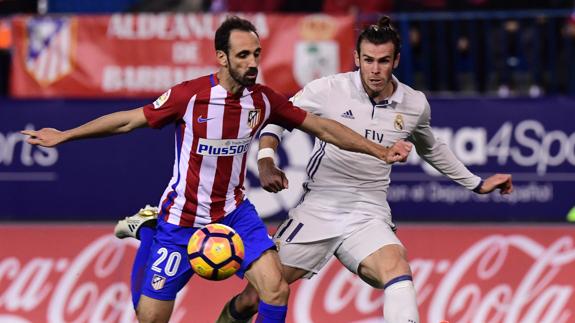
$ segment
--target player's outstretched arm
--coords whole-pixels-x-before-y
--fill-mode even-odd
[[[491,192],[499,188],[501,195],[509,194],[513,191],[512,176],[509,174],[495,174],[484,180],[481,186],[477,192],[481,194],[486,194]]]
[[[146,126],[147,122],[142,108],[135,109],[117,112],[102,116],[76,128],[64,131],[62,131],[52,128],[45,128],[38,130],[23,130],[21,133],[30,137],[26,140],[29,144],[51,147],[69,141],[84,138],[99,137],[108,136],[116,134],[126,133],[140,127]]]
[[[273,157],[279,144],[279,140],[275,136],[267,135],[262,135],[259,142],[258,165],[259,176],[261,185],[266,191],[275,193],[288,188],[289,184],[288,180],[283,171],[276,167]]]
[[[342,149],[371,155],[388,163],[402,162],[406,160],[412,148],[412,144],[405,141],[399,141],[390,147],[384,147],[374,143],[366,139],[349,128],[335,121],[316,116],[310,113],[308,113],[304,121],[299,128],[304,131],[313,135],[324,141],[335,145]]]

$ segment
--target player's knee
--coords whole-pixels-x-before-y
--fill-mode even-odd
[[[159,301],[145,296],[141,296],[136,312],[137,320],[141,323],[161,323],[168,322],[170,318],[173,307],[173,301]]]
[[[411,271],[408,263],[405,249],[399,245],[390,245],[382,248],[364,260],[360,265],[358,273],[362,279],[375,288],[383,288],[384,285],[391,280],[396,277],[404,275],[411,275]]]
[[[411,272],[409,264],[407,260],[404,256],[399,256],[393,258],[388,261],[382,263],[382,275],[385,281],[397,276],[402,275],[411,275]]]
[[[165,313],[161,313],[157,311],[138,310],[136,311],[137,315],[138,322],[143,323],[167,323],[169,320],[169,315],[166,316]]]

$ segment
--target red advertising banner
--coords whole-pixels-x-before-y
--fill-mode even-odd
[[[19,98],[48,97],[154,97],[179,82],[217,71],[214,46],[214,32],[226,16],[205,14],[118,14],[110,16],[24,16],[13,18],[14,46],[11,81],[11,95]],[[353,61],[354,37],[354,16],[300,15],[274,15],[256,14],[246,17],[256,26],[261,40],[262,52],[259,82],[270,86],[281,93],[292,94],[312,79],[350,69]]]
[[[575,280],[575,226],[508,226],[402,225],[399,235],[409,251],[420,308],[421,322],[438,323],[443,319],[458,323],[487,322],[560,323],[575,322]],[[135,322],[131,304],[129,284],[130,269],[137,243],[134,239],[119,240],[111,234],[112,225],[3,225],[0,243],[0,322]],[[382,291],[373,289],[341,266],[336,260],[332,260],[323,271],[312,279],[300,281],[291,288],[288,322],[379,322],[382,315]],[[212,282],[194,277],[185,289],[180,293],[171,322],[214,322],[223,304],[243,287],[244,282],[235,277],[221,282]]]

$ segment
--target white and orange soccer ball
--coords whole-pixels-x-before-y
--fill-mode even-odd
[[[204,278],[211,280],[223,280],[233,275],[240,267],[244,257],[244,246],[241,237],[231,228],[222,224],[213,223],[209,224],[195,232],[189,240],[187,250],[189,259],[191,266],[195,273]]]

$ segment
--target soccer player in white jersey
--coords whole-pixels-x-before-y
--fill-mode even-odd
[[[420,323],[411,271],[406,256],[406,250],[397,237],[386,196],[390,180],[391,166],[371,157],[341,150],[318,138],[307,167],[307,179],[304,184],[304,195],[299,205],[290,211],[288,219],[279,226],[274,238],[277,244],[285,278],[290,284],[301,278],[309,278],[318,272],[334,254],[346,268],[374,287],[384,289],[384,318],[387,323]],[[362,135],[384,146],[403,139],[411,141],[421,157],[449,178],[475,192],[484,194],[499,188],[504,195],[512,192],[511,176],[507,174],[496,174],[484,180],[470,172],[452,153],[445,144],[435,139],[430,127],[430,107],[424,94],[398,81],[391,73],[399,64],[400,40],[388,17],[382,17],[376,25],[372,25],[362,31],[357,41],[355,59],[358,71],[325,77],[311,82],[292,98],[295,105],[311,113],[341,122]],[[280,126],[269,125],[261,131],[258,164],[262,186],[268,191],[277,192],[287,187],[287,180],[283,172],[276,167],[272,158],[283,131]],[[245,290],[226,304],[218,322],[244,322],[257,311],[257,295],[249,284]]]
[[[349,129],[334,121],[317,117],[298,108],[268,87],[256,83],[261,49],[257,31],[249,21],[234,16],[225,20],[215,33],[216,57],[220,66],[217,73],[180,83],[166,92],[154,102],[143,107],[109,114],[73,129],[62,131],[50,128],[22,131],[29,143],[49,147],[72,140],[126,133],[141,127],[159,128],[169,124],[175,125],[175,159],[173,176],[160,201],[156,233],[146,237],[154,242],[150,244],[142,242],[140,250],[149,256],[137,261],[134,268],[138,270],[145,266],[138,279],[144,279],[133,286],[134,300],[137,305],[137,314],[139,322],[167,322],[172,312],[176,295],[192,276],[191,266],[187,260],[186,244],[193,232],[209,223],[223,223],[235,229],[242,238],[245,248],[245,258],[237,275],[247,278],[260,297],[258,322],[285,322],[289,288],[281,273],[281,268],[273,241],[268,237],[266,228],[252,205],[246,198],[243,185],[245,175],[247,152],[253,137],[268,122],[278,123],[289,129],[298,128],[345,149],[370,154],[387,162],[406,160],[412,144],[402,141],[387,148],[369,141]]]

